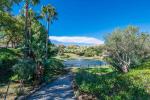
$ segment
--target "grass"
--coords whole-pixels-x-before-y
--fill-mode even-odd
[[[120,73],[115,71],[110,67],[95,68],[85,69],[79,69],[75,71],[76,73],[75,80],[79,88],[80,93],[85,93],[94,95],[100,99],[105,100],[149,100],[150,98],[150,70],[147,66],[147,68],[143,68],[144,65],[146,65],[150,67],[150,65],[146,64],[145,64],[139,68],[133,69],[129,72],[125,74]]]
[[[17,82],[11,82],[9,86],[9,90],[7,94],[7,100],[15,100],[13,99],[17,96],[17,92],[19,88],[17,87],[19,87],[19,83]],[[0,100],[3,100],[5,95],[6,95],[6,91],[7,91],[8,84],[4,84],[2,85],[1,83],[0,88]],[[25,84],[24,88],[25,94],[32,90],[33,89],[31,85],[29,84]]]

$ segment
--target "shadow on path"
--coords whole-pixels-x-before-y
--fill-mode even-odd
[[[50,83],[44,87],[42,88],[41,89],[30,96],[29,96],[27,100],[75,100],[75,99],[72,87],[72,76],[71,74],[67,74],[67,75],[61,77],[54,81],[55,82]]]

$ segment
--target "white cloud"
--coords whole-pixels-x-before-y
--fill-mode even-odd
[[[49,39],[55,41],[66,43],[77,43],[90,44],[97,44],[95,45],[100,44],[104,44],[104,41],[102,41],[98,39],[91,37],[87,37],[75,36],[69,37],[71,36],[50,36]]]

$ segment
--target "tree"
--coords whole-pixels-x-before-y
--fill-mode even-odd
[[[4,12],[0,11],[0,13],[2,16],[0,20],[0,24],[1,28],[0,26],[0,31],[2,35],[1,40],[3,43],[3,48],[4,46],[8,47],[8,45],[12,44],[12,47],[16,47],[18,45],[22,43],[23,39],[23,25],[24,25],[21,17],[19,16],[15,16],[15,17],[10,15],[8,12]]]
[[[27,57],[30,56],[31,51],[30,48],[30,39],[31,35],[30,37],[28,26],[29,22],[28,19],[29,21],[29,15],[28,17],[29,11],[28,13],[29,9],[29,4],[31,4],[35,5],[39,3],[41,1],[39,0],[25,0],[25,46],[26,52],[25,52]]]
[[[42,15],[45,19],[47,22],[47,30],[46,43],[46,58],[48,57],[48,53],[47,55],[48,51],[48,36],[50,24],[54,19],[57,19],[56,15],[57,17],[57,14],[55,8],[49,4],[50,5],[44,6],[42,8]]]
[[[60,56],[64,55],[64,51],[65,47],[64,45],[59,45],[58,48],[58,53]]]
[[[0,10],[3,11],[10,11],[11,10],[11,6],[14,4],[18,4],[23,0],[0,0]]]
[[[33,53],[32,54],[34,55],[30,55],[30,57],[36,64],[36,65],[35,69],[37,73],[31,73],[34,74],[34,75],[38,73],[36,69],[40,68],[40,67],[43,63],[45,58],[45,46],[46,30],[45,28],[39,21],[36,17],[36,15],[30,8],[28,14],[29,15],[28,18],[30,24],[28,24],[29,26],[29,32],[31,37],[30,38],[30,48]],[[12,43],[16,45],[17,42],[17,48],[20,43],[21,45],[20,44],[21,49],[23,47],[22,44],[24,45],[23,40],[27,39],[23,36],[24,32],[24,27],[25,16],[19,16],[21,15],[16,16],[12,16],[6,12],[5,14],[3,11],[2,16],[3,14],[2,18],[7,20],[1,20],[0,18],[0,25],[2,25],[2,27],[0,27],[0,36],[2,39],[0,40],[3,40],[4,39],[7,43],[8,44]],[[22,61],[17,63],[19,63],[18,67],[19,66],[25,68],[25,66],[21,65]],[[23,57],[19,58],[23,60],[27,60],[30,58],[21,58]],[[18,75],[21,75],[23,73],[21,72],[22,71],[18,71]],[[21,69],[17,69],[14,71],[20,70]],[[18,76],[21,77],[23,76]],[[40,63],[41,65],[39,65]],[[20,74],[19,73],[20,72]]]
[[[147,34],[139,32],[139,29],[136,27],[132,26],[128,26],[126,29],[122,30],[118,29],[113,32],[108,36],[106,38],[106,42],[107,50],[109,54],[109,57],[108,62],[109,62],[115,67],[119,70],[123,72],[128,72],[130,67],[134,67],[138,65],[147,57],[148,53],[150,50],[148,47],[150,46],[150,40],[149,42],[150,37]]]

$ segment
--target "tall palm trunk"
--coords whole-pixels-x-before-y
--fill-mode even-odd
[[[27,16],[30,17],[29,20],[29,26],[28,30],[29,38],[28,36],[29,46],[29,55],[32,59],[33,58],[33,54],[34,55],[31,48],[32,38],[32,21],[31,16]]]
[[[28,0],[26,0],[25,4],[26,2],[25,7],[26,11],[25,16],[25,47],[26,49],[25,54],[28,58],[29,54],[29,40],[28,42],[29,37],[28,24],[28,14],[29,4]]]
[[[48,19],[47,25],[47,29],[46,40],[46,60],[48,57],[48,43],[49,37],[48,39],[49,29],[50,23]]]

